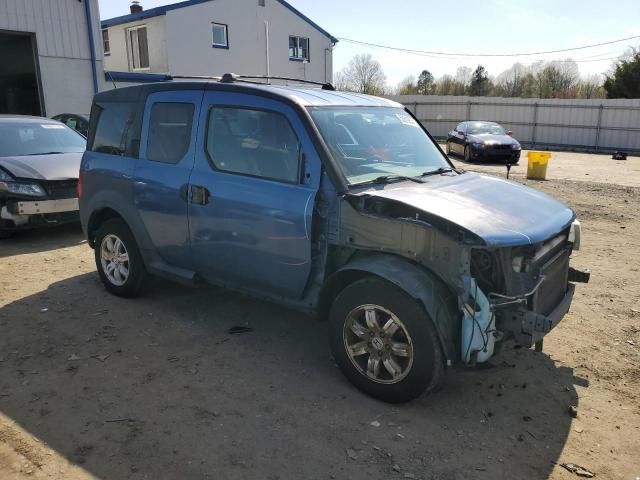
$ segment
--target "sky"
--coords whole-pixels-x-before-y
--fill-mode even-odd
[[[640,47],[640,38],[608,45],[565,53],[515,57],[481,57],[477,54],[503,54],[548,51],[595,44],[640,35],[640,0],[616,0],[610,4],[596,0],[453,0],[436,2],[428,0],[288,0],[292,5],[336,37],[407,49],[437,52],[470,54],[470,57],[417,55],[340,41],[334,49],[334,73],[343,69],[355,54],[370,53],[383,67],[389,85],[394,86],[409,75],[417,76],[423,69],[427,69],[437,77],[448,73],[453,75],[459,66],[474,68],[480,64],[485,65],[491,75],[497,75],[515,63],[530,64],[539,60],[556,60],[570,58],[577,60],[582,76],[608,72],[612,62],[611,58],[621,55],[631,46]],[[99,0],[101,18],[105,19],[129,13],[130,0]],[[168,0],[140,0],[145,9],[176,2]]]

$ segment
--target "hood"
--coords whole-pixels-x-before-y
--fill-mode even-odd
[[[442,218],[472,232],[481,238],[490,246],[512,246],[538,243],[547,239],[568,227],[575,217],[574,212],[562,203],[538,191],[504,179],[472,173],[466,173],[459,175],[445,175],[426,178],[424,184],[405,182],[372,187],[358,194],[391,199],[411,206],[424,213]]]
[[[39,155],[4,157],[0,157],[0,166],[17,178],[39,180],[54,180],[77,179],[79,174],[80,164],[83,153],[66,153],[62,154]]]
[[[519,142],[512,137],[508,135],[485,134],[475,135],[467,135],[467,140],[471,143],[482,143],[489,142],[493,143],[510,145],[511,144],[519,144]]]

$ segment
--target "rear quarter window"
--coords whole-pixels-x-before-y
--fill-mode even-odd
[[[95,152],[113,155],[134,157],[138,156],[140,140],[141,119],[138,103],[103,103],[93,105],[91,113],[89,145],[88,150]]]
[[[188,103],[171,103],[159,102],[152,105],[150,116],[146,156],[148,160],[174,164],[179,162],[189,150],[195,105]]]

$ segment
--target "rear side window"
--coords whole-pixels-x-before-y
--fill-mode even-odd
[[[194,105],[190,103],[154,103],[151,108],[146,156],[148,160],[174,164],[179,162],[189,150],[191,137],[194,112]]]
[[[137,114],[139,107],[137,103],[105,103],[103,104],[94,104],[91,114],[91,129],[88,149],[95,152],[123,156],[138,157],[140,137],[140,119]]]
[[[290,183],[297,183],[299,178],[299,162],[301,147],[299,140],[285,116],[276,112],[229,107],[215,106],[209,112],[206,145],[208,155],[215,168],[223,171],[280,181]]]

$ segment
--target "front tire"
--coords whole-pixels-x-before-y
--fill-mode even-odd
[[[441,383],[444,372],[443,355],[434,325],[421,304],[395,285],[375,277],[367,277],[348,286],[338,295],[333,304],[329,315],[330,329],[330,344],[334,358],[345,375],[358,389],[371,396],[387,402],[398,403],[414,399],[427,390],[431,390]]]
[[[464,149],[464,158],[465,162],[472,163],[473,161],[471,152],[471,148],[467,145]]]
[[[97,229],[94,249],[96,266],[100,277],[106,289],[114,295],[125,297],[133,297],[140,293],[146,275],[146,271],[142,257],[134,237],[130,230],[124,221],[120,219],[109,219]]]

